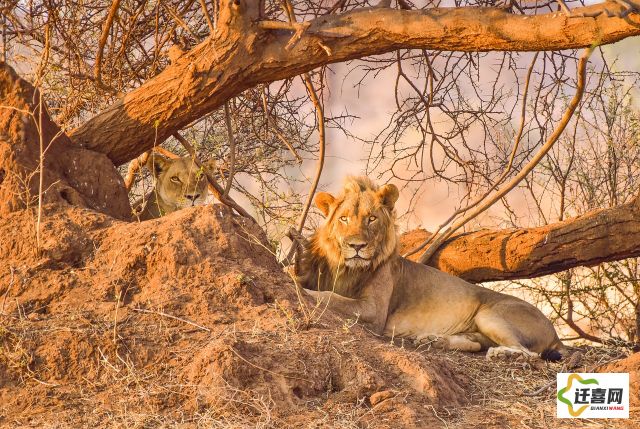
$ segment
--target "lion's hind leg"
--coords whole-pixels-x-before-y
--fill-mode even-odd
[[[497,306],[479,311],[475,318],[477,329],[494,343],[494,347],[489,348],[486,355],[487,359],[495,359],[516,357],[521,356],[526,358],[539,357],[539,353],[546,349],[548,344],[552,343],[556,335],[550,322],[540,314],[535,313],[529,307],[516,302],[513,308],[501,308]]]
[[[474,334],[456,334],[454,335],[447,335],[443,336],[435,335],[424,335],[416,337],[416,343],[423,344],[431,344],[433,347],[445,350],[454,350],[468,352],[479,352],[482,348],[482,344],[475,339]]]

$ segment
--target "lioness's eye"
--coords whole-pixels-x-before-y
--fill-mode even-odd
[[[172,176],[170,179],[172,182],[179,183],[180,181],[181,180],[177,177],[179,176]]]
[[[347,223],[348,220],[347,216],[342,216],[338,219],[342,222],[345,223]]]
[[[375,216],[371,216],[370,215],[369,220],[370,223],[375,221],[376,219],[377,221],[377,217]]]

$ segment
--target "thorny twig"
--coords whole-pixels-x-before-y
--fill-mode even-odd
[[[457,221],[452,224],[445,232],[438,236],[422,255],[418,260],[422,263],[427,263],[431,257],[438,249],[441,245],[463,226],[483,212],[503,197],[523,180],[538,164],[546,155],[556,142],[573,116],[573,115],[581,100],[584,93],[586,78],[586,67],[590,56],[594,49],[593,47],[589,47],[584,52],[578,63],[577,73],[578,77],[576,91],[560,122],[554,131],[545,143],[531,160],[520,171],[515,177],[499,190],[491,197],[487,199],[473,210]]]
[[[229,107],[229,103],[228,101],[224,104],[225,120],[225,124],[227,129],[227,133],[229,142],[228,175],[223,195],[227,199],[232,186],[235,173],[236,163],[236,145],[231,121],[231,117]]]

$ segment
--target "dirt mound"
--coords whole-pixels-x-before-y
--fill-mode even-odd
[[[4,63],[0,64],[0,216],[16,210],[37,205],[39,193],[39,166],[41,146],[43,154],[43,202],[69,204],[96,210],[121,219],[130,217],[131,211],[122,178],[112,163],[105,155],[75,146],[51,119],[44,108],[40,114],[38,93],[33,86],[18,76],[13,69]]]
[[[424,229],[419,228],[406,232],[400,235],[399,239],[400,245],[400,254],[404,254],[411,251],[415,249],[427,240],[432,234]],[[421,256],[421,252],[417,252],[407,258],[415,261]]]
[[[17,211],[0,219],[0,311],[0,427],[57,425],[64,427],[133,427],[225,425],[231,426],[420,427],[441,422],[433,410],[467,404],[469,378],[446,356],[403,348],[372,336],[357,325],[337,318],[306,300],[302,306],[291,280],[281,271],[260,228],[220,206],[199,207],[140,224],[122,222],[86,209],[46,205],[41,254],[34,254],[34,210]]]
[[[599,372],[614,372],[629,373],[630,381],[630,406],[637,409],[640,405],[640,353],[636,353],[626,358],[607,365],[600,369]]]

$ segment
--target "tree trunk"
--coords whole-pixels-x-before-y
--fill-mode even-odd
[[[532,16],[517,15],[495,8],[445,8],[407,11],[384,8],[363,8],[340,15],[328,15],[311,20],[298,39],[292,30],[286,30],[287,23],[259,22],[258,0],[222,0],[217,33],[176,60],[158,75],[89,120],[71,133],[72,140],[85,147],[104,153],[117,165],[123,164],[160,143],[177,131],[221,106],[230,98],[253,86],[295,76],[320,66],[403,49],[429,49],[451,51],[531,51],[571,49],[616,42],[624,38],[640,34],[640,15],[632,13],[623,19],[602,14],[596,17],[568,17],[559,12]],[[591,15],[604,10],[619,12],[623,8],[613,2],[573,10],[575,15],[584,14]]]
[[[429,264],[441,270],[474,282],[530,278],[558,272],[580,266],[591,266],[605,262],[640,256],[640,196],[633,202],[612,208],[593,211],[578,217],[536,228],[507,229],[503,230],[483,230],[457,235],[443,244],[430,260]],[[431,235],[426,230],[415,230],[401,235],[401,253],[409,252]],[[417,259],[420,255],[413,255],[412,259]]]

